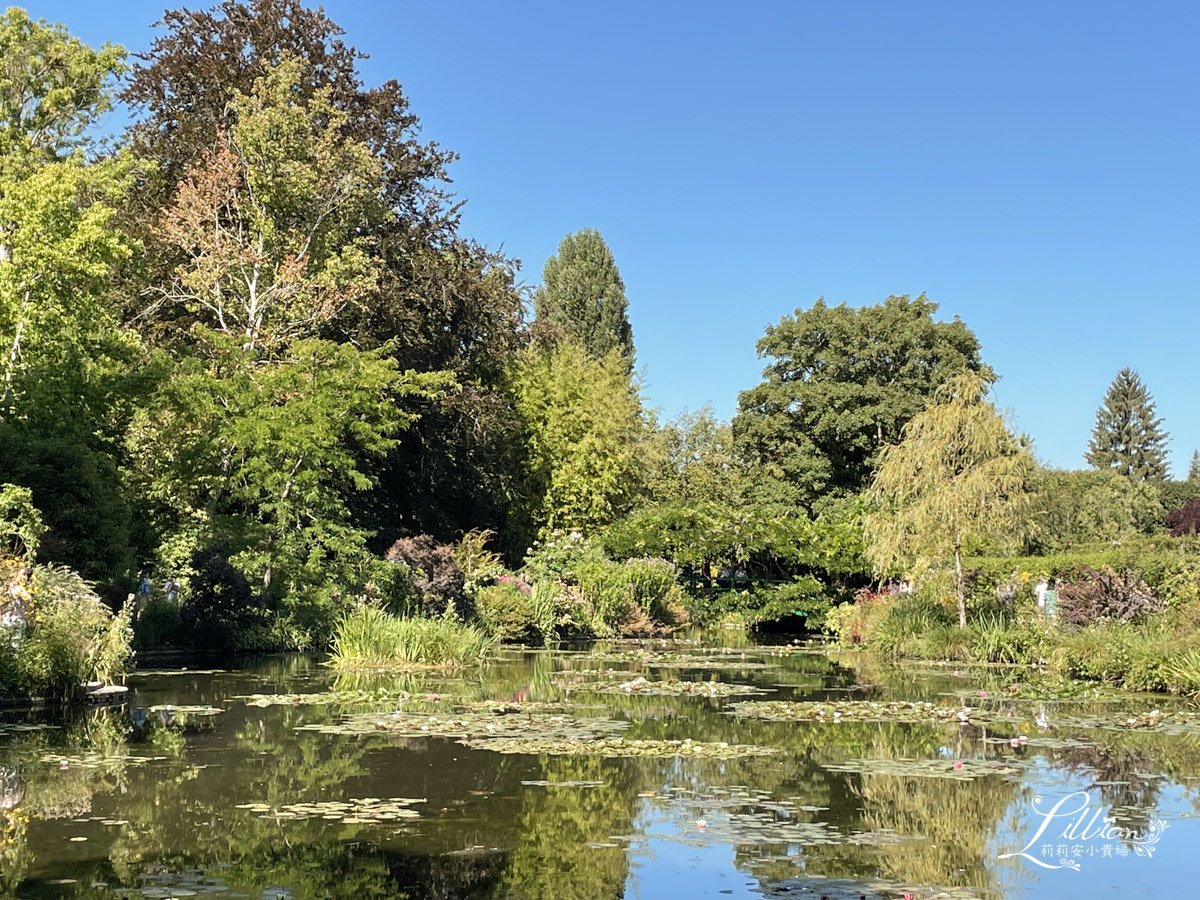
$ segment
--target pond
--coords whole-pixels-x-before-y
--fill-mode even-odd
[[[1184,702],[1042,683],[1015,669],[889,665],[865,655],[838,655],[795,643],[767,647],[729,634],[712,641],[620,643],[557,651],[505,650],[488,668],[457,674],[339,675],[307,656],[268,658],[221,670],[143,670],[130,675],[127,705],[60,718],[0,713],[0,891],[28,898],[581,898],[754,897],[791,895],[814,898],[1027,898],[1195,896],[1200,877],[1200,715]]]

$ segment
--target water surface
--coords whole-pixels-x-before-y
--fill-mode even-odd
[[[724,646],[686,642],[600,645],[586,650],[506,651],[488,668],[456,675],[342,676],[301,656],[263,659],[225,670],[147,670],[131,676],[127,706],[57,720],[37,715],[0,715],[0,886],[19,897],[160,898],[620,898],[809,896],[815,898],[955,898],[1194,897],[1200,880],[1199,827],[1200,727],[1117,728],[1114,723],[1188,707],[1177,700],[1134,696],[1030,697],[1019,670],[884,665],[866,656],[831,656],[814,647],[759,647],[729,635]],[[843,721],[844,703],[897,700],[971,709],[966,722]],[[823,701],[831,712],[825,721],[773,721],[730,714],[747,700]],[[1056,819],[1035,839],[1044,811],[1080,792],[1075,804],[1124,832],[1062,836],[1070,820]],[[729,688],[693,687],[684,695],[650,693],[663,680],[756,687],[754,696],[725,695]],[[520,753],[507,735],[569,742],[571,753]],[[657,748],[654,755],[614,758],[594,751],[621,745]],[[436,733],[456,716],[476,747]],[[771,755],[726,757],[746,746],[775,751]],[[592,693],[587,686],[606,685],[616,693]]]

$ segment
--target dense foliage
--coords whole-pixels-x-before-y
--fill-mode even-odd
[[[1136,373],[1123,369],[1104,400],[1083,473],[1040,469],[985,396],[994,376],[965,322],[939,321],[928,297],[893,296],[861,309],[819,301],[770,325],[756,347],[769,364],[727,423],[706,409],[662,423],[642,403],[626,286],[601,234],[586,227],[565,236],[532,292],[518,286],[518,262],[465,236],[449,176],[456,155],[425,138],[398,80],[365,85],[358,53],[324,12],[294,0],[224,0],[211,10],[167,10],[150,48],[129,61],[121,47],[93,47],[14,8],[0,22],[0,502],[0,551],[31,564],[48,597],[41,626],[21,633],[3,683],[73,692],[79,680],[119,669],[126,615],[142,651],[171,646],[222,651],[328,647],[335,633],[344,657],[385,663],[394,656],[426,664],[439,652],[476,662],[492,641],[666,633],[686,621],[812,628],[871,618],[872,602],[851,604],[855,592],[891,580],[956,597],[957,624],[919,603],[904,621],[942,630],[993,612],[993,595],[1012,579],[981,561],[1017,551],[1056,561],[1047,577],[1063,579],[1064,618],[1154,619],[1200,595],[1188,537],[1196,531],[1200,478],[1166,482],[1162,423]],[[100,116],[124,102],[132,122],[123,135],[97,141]],[[1109,574],[1147,587],[1144,611],[1119,600]],[[137,609],[117,613],[131,592]]]
[[[764,475],[758,489],[784,501],[809,507],[826,494],[856,494],[867,486],[882,448],[899,440],[904,424],[922,409],[939,384],[965,370],[987,371],[980,360],[978,340],[962,321],[935,322],[937,305],[924,297],[891,296],[879,305],[854,310],[844,304],[832,308],[820,299],[808,310],[798,310],[767,329],[757,348],[760,357],[772,357],[761,384],[741,394],[733,431],[742,451]]]
[[[539,324],[563,331],[584,347],[590,357],[602,361],[614,350],[625,373],[633,370],[634,348],[632,329],[628,319],[625,286],[611,251],[597,230],[584,229],[564,238],[559,245],[557,254],[547,260],[543,273],[543,284],[533,297],[536,320]]]

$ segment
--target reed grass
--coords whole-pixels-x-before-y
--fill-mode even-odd
[[[415,618],[398,618],[377,607],[365,606],[351,611],[336,626],[332,644],[333,664],[340,668],[361,669],[435,667],[455,668],[480,665],[494,640],[478,628],[445,619]]]

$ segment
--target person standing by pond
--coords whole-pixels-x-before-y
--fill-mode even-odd
[[[148,572],[143,571],[140,576],[137,597],[136,611],[138,616],[145,610],[152,592],[152,584]]]
[[[165,584],[164,588],[166,599],[170,604],[177,604],[179,599],[180,589],[177,575],[172,575]]]

